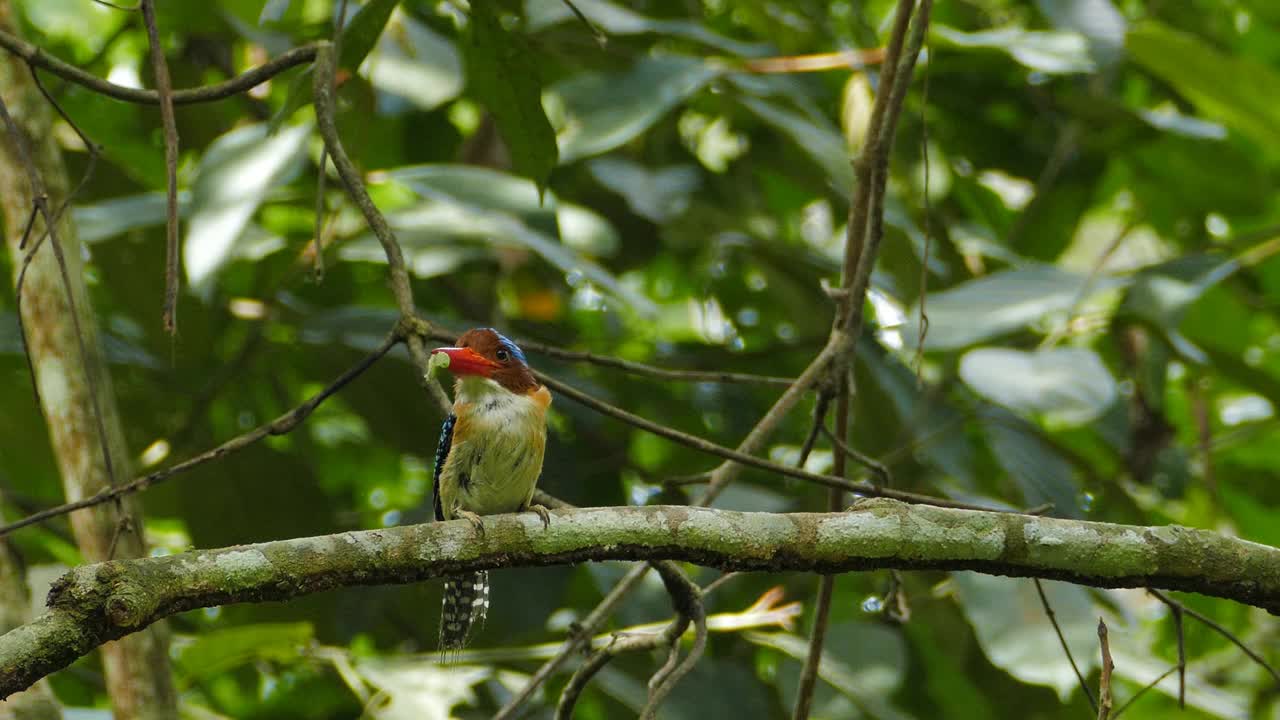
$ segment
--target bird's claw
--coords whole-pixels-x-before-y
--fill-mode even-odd
[[[473,512],[459,509],[455,513],[458,518],[467,520],[481,537],[485,537],[485,529],[481,517]]]
[[[540,518],[545,529],[548,529],[550,524],[550,516],[548,508],[540,504],[533,504],[528,507],[528,510],[537,514]]]

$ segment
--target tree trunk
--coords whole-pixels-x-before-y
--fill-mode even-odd
[[[29,593],[21,560],[6,538],[0,538],[0,635],[29,621]],[[6,700],[0,702],[0,720],[60,720],[62,715],[46,680],[41,680],[29,690],[18,693]]]
[[[105,440],[116,482],[130,479],[128,453],[82,271],[81,251],[72,224],[64,219],[57,227],[71,287],[65,286],[55,257],[52,238],[46,238],[27,271],[20,304],[27,345],[67,500],[76,500],[93,495],[108,486],[111,476],[103,450]],[[166,629],[157,627],[102,647],[107,689],[117,718],[175,718],[176,702],[168,660]],[[0,59],[0,94],[29,144],[31,158],[47,189],[50,209],[56,211],[67,196],[70,185],[53,130],[53,111],[38,91],[24,62],[10,54]],[[71,515],[71,526],[85,562],[144,556],[141,507],[131,499],[118,505],[108,503]],[[15,286],[25,253],[18,248],[34,202],[31,181],[11,137],[0,128],[0,211],[3,215],[5,243],[11,254]],[[9,1],[0,0],[0,30],[19,33]],[[46,229],[39,220],[27,243],[28,252]],[[67,293],[74,298],[75,318]],[[77,338],[76,318],[83,338]]]

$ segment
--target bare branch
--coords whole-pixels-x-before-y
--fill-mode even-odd
[[[0,31],[0,47],[21,58],[30,64],[97,93],[119,100],[140,104],[160,104],[160,94],[156,91],[131,88],[111,83],[50,55],[40,48],[12,34]],[[292,49],[256,68],[223,82],[194,88],[174,91],[172,99],[175,105],[195,104],[220,100],[245,92],[291,68],[312,62],[316,58],[317,45],[309,44]]]

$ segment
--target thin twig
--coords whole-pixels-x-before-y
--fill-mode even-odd
[[[399,333],[393,330],[380,346],[311,398],[272,421],[175,465],[149,474],[124,484],[110,487],[90,497],[37,512],[0,527],[0,537],[19,529],[79,510],[95,506],[156,485],[178,474],[243,449],[268,436],[286,434],[302,423],[318,406],[369,368],[401,340]]]
[[[1236,635],[1212,619],[1172,598],[1159,590],[1148,588],[1148,592],[1171,608],[1177,608],[1176,612],[1193,618],[1230,641],[1243,651],[1247,656],[1270,674],[1275,681],[1278,689],[1280,689],[1280,674],[1262,657],[1250,648]]]
[[[173,91],[163,46],[159,37],[153,0],[141,0],[140,7],[149,42],[150,58],[159,101],[164,136],[167,204],[166,211],[166,241],[165,292],[163,306],[163,324],[165,331],[175,336],[177,330],[176,312],[179,288],[179,231],[177,169],[179,139],[173,105]]]
[[[1083,675],[1077,666],[1069,646],[1057,621],[1055,613],[1044,591],[1039,578],[1033,578],[1034,584],[1045,612],[1056,634],[1062,648],[1078,680],[1080,686],[1084,692],[1094,713],[1098,712],[1098,705]]]
[[[683,619],[686,627],[691,622],[695,629],[695,637],[689,652],[681,662],[676,662],[679,649],[679,639],[683,634],[683,630],[672,638],[668,662],[650,679],[648,700],[640,715],[640,720],[656,720],[658,708],[678,682],[694,667],[705,651],[707,636],[706,616],[699,587],[674,565],[670,568],[663,564],[656,564],[657,569],[671,598],[679,619]]]
[[[534,372],[540,381],[555,392],[599,412],[623,421],[648,432],[705,453],[719,456],[738,463],[833,488],[864,495],[888,497],[910,502],[958,508],[992,510],[993,508],[887,488],[878,487],[870,483],[849,480],[844,478],[816,473],[774,462],[711,442],[703,438],[676,430],[631,413],[578,390],[569,385],[539,372]]]
[[[326,41],[317,44],[313,69],[313,94],[317,126],[330,156],[349,197],[354,201],[382,247],[388,262],[389,281],[402,322],[413,326],[405,337],[410,356],[417,369],[416,378],[446,414],[451,411],[451,403],[441,387],[429,374],[429,358],[422,339],[433,332],[433,328],[417,316],[408,271],[399,242],[387,221],[370,197],[359,172],[346,153],[336,126],[335,74],[337,57],[332,44]]]
[[[813,695],[819,673],[825,640],[828,628],[835,583],[835,575],[824,575],[819,577],[819,587],[815,603],[813,629],[810,638],[808,653],[802,668],[792,715],[793,720],[807,720],[811,711]],[[836,418],[837,434],[830,436],[847,435],[849,412],[849,387],[843,374],[838,380],[836,392]],[[839,511],[843,506],[844,493],[833,488],[829,490],[827,507],[828,511]],[[846,454],[837,452],[833,458],[833,474],[839,477],[846,477]],[[815,424],[825,430],[825,420],[815,416]]]
[[[599,47],[603,48],[607,46],[608,38],[605,32],[588,18],[577,6],[572,0],[562,0],[564,3],[581,23],[585,25],[592,34]]]
[[[883,487],[890,487],[893,483],[892,474],[888,467],[879,461],[853,448],[846,443],[839,436],[823,426],[821,430],[838,452],[843,454],[869,470],[872,474],[878,478],[878,484]]]
[[[313,281],[319,284],[323,279],[324,274],[323,237],[325,209],[324,199],[327,176],[328,148],[326,146],[321,148],[318,164],[314,230]],[[348,0],[341,0],[339,5],[333,33],[333,56],[341,59],[341,48],[343,37],[343,31],[347,12]]]
[[[1148,691],[1152,689],[1162,681],[1178,669],[1177,665],[1171,667],[1142,688],[1117,709],[1115,713],[1111,716],[1111,720],[1118,720],[1129,707]]]
[[[738,383],[789,386],[795,382],[795,378],[731,372],[692,370],[675,370],[615,357],[588,352],[564,349],[557,346],[517,337],[516,342],[524,350],[562,360],[587,363],[622,370],[632,374],[666,380],[690,382]],[[431,334],[430,338],[451,343],[460,333],[438,331]]]
[[[1113,704],[1111,685],[1112,673],[1114,669],[1114,665],[1109,645],[1107,626],[1100,616],[1097,627],[1102,661],[1097,714],[1098,720],[1108,720]]]
[[[111,83],[50,55],[39,47],[9,33],[0,31],[0,47],[34,65],[101,95],[128,102],[143,104],[160,104],[160,96],[156,91],[132,88]],[[292,49],[261,65],[223,82],[173,92],[172,100],[175,105],[195,104],[220,100],[237,95],[273,78],[288,69],[311,62],[316,58],[317,44],[309,44]]]

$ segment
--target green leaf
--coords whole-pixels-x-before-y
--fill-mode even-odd
[[[183,246],[183,260],[189,283],[196,292],[207,290],[215,273],[230,260],[234,248],[269,189],[285,182],[301,169],[306,139],[310,136],[311,124],[293,126],[276,135],[269,135],[265,123],[241,127],[218,138],[201,159],[193,185],[190,218]]]
[[[1085,276],[1049,266],[1034,265],[995,273],[928,296],[929,331],[924,345],[929,350],[947,350],[961,348],[1027,327],[1049,313],[1067,311],[1079,300],[1087,300],[1090,295],[1122,286],[1125,280],[1099,276],[1090,283]],[[906,342],[913,343],[918,336],[918,308],[912,307],[901,333]]]
[[[89,205],[72,207],[72,216],[80,241],[87,243],[94,243],[116,237],[132,230],[164,224],[167,216],[167,196],[165,192],[156,191],[114,198]],[[191,203],[191,192],[180,191],[178,201],[179,217],[187,218]]]
[[[1052,686],[1064,702],[1079,688],[1078,681],[1044,612],[1035,587],[1031,580],[991,576],[968,572],[958,572],[951,575],[961,606],[989,661],[1025,683]],[[1082,673],[1086,675],[1097,663],[1097,613],[1086,590],[1078,586],[1054,581],[1042,581],[1043,589],[1055,613],[1057,621]]]
[[[575,0],[573,5],[608,36],[654,34],[691,40],[733,55],[756,56],[767,54],[771,48],[762,42],[754,44],[737,41],[714,32],[699,22],[647,17],[622,6],[602,0]],[[527,0],[525,7],[530,31],[539,31],[561,23],[581,23],[565,0]]]
[[[1076,478],[1076,469],[1046,438],[1040,428],[1000,407],[987,407],[983,414],[983,428],[991,451],[999,465],[1018,489],[1024,507],[1052,503],[1056,517],[1080,518],[1084,515],[1080,505],[1081,487]]]
[[[600,154],[618,147],[639,136],[672,109],[698,91],[721,73],[720,69],[700,58],[670,55],[643,58],[628,70],[620,73],[584,73],[557,84],[548,91],[551,104],[562,109],[563,120],[559,125],[558,138],[561,163],[566,163],[581,158]]]
[[[815,163],[824,170],[828,179],[838,193],[846,196],[855,184],[850,152],[843,136],[833,124],[822,124],[800,114],[779,107],[771,103],[753,97],[742,97],[741,104],[769,124],[789,137]]]
[[[1053,348],[1030,352],[1005,348],[980,348],[968,352],[960,360],[959,374],[971,388],[988,399],[1020,413],[1042,417],[1049,425],[1068,426],[1086,424],[1099,416],[1117,399],[1116,381],[1094,351],[1081,348]]]
[[[338,65],[353,71],[357,69],[373,49],[400,0],[370,0],[367,4],[363,5],[347,23],[343,30],[341,53]]]
[[[383,35],[378,44],[376,58],[366,69],[369,80],[377,90],[403,98],[420,110],[431,110],[456,97],[462,90],[464,83],[463,71],[458,51],[449,39],[433,31],[429,26],[408,16],[397,17],[395,31]]]
[[[969,33],[936,23],[930,30],[931,37],[939,47],[961,49],[974,49],[1006,53],[1023,66],[1031,70],[1052,74],[1072,74],[1093,72],[1096,68],[1090,55],[1088,43],[1083,36],[1073,32],[1047,31],[1029,31],[1019,27],[1009,27]]]
[[[689,205],[689,197],[701,184],[701,178],[695,166],[684,164],[651,169],[639,163],[620,157],[606,157],[591,161],[588,166],[594,177],[605,187],[623,197],[633,212],[656,223],[661,223],[683,212]]]
[[[542,87],[538,73],[539,61],[533,54],[523,36],[506,30],[491,3],[478,2],[471,5],[470,26],[466,38],[465,52],[469,87],[482,102],[493,117],[510,153],[513,167],[517,173],[533,180],[540,190],[544,188],[558,160],[556,137],[541,103]]]
[[[1195,36],[1149,21],[1132,29],[1127,36],[1127,47],[1134,60],[1174,88],[1203,112],[1249,137],[1264,147],[1273,148],[1280,144],[1280,108],[1274,100],[1280,96],[1280,73],[1249,59],[1224,55]]]
[[[261,660],[284,662],[296,659],[302,649],[312,641],[314,633],[311,623],[266,623],[211,630],[200,634],[178,654],[177,661],[188,682],[200,681],[231,669]]]

